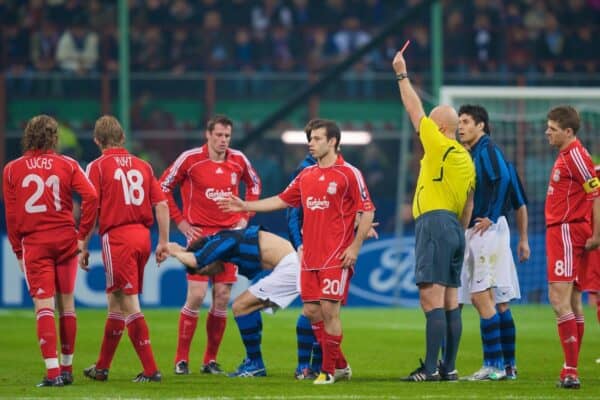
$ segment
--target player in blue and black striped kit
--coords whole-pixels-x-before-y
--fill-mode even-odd
[[[480,326],[483,349],[483,367],[468,378],[472,380],[505,379],[514,367],[514,360],[504,360],[503,340],[514,336],[514,323],[510,312],[498,312],[496,304],[507,303],[512,299],[520,298],[518,280],[510,247],[510,233],[505,215],[507,196],[515,192],[508,190],[512,187],[510,169],[501,150],[490,137],[489,120],[487,111],[479,105],[463,105],[459,110],[459,134],[462,142],[471,153],[475,166],[477,178],[472,217],[465,235],[466,241],[466,249],[459,291],[459,302],[463,304],[473,303],[480,316]]]
[[[299,259],[290,242],[277,235],[266,231],[261,226],[253,225],[244,229],[232,230],[222,230],[213,235],[201,238],[193,242],[187,249],[176,243],[169,243],[169,254],[183,263],[189,273],[211,276],[223,271],[223,262],[232,262],[238,266],[238,273],[251,280],[266,270],[273,270],[270,274],[254,283],[234,301],[232,308],[246,351],[246,357],[236,371],[228,375],[232,377],[253,377],[266,376],[266,370],[261,353],[262,319],[260,311],[287,307],[299,294],[298,285],[298,278],[300,270]]]

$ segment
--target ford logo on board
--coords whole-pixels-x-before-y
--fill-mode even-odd
[[[414,273],[415,260],[414,249],[414,236],[401,238],[393,238],[369,242],[363,246],[359,255],[349,290],[350,294],[349,305],[389,305],[414,306],[419,305],[418,289],[415,284]]]

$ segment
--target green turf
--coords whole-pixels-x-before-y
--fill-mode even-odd
[[[210,398],[233,399],[261,398],[282,399],[385,399],[390,398],[499,399],[600,398],[600,366],[594,362],[600,355],[600,330],[592,309],[586,310],[588,325],[580,360],[581,391],[568,391],[554,388],[562,360],[553,314],[549,306],[522,306],[513,308],[518,330],[517,356],[519,380],[502,382],[404,383],[397,379],[416,367],[424,348],[424,319],[420,310],[381,308],[343,310],[344,338],[343,347],[354,372],[353,380],[329,386],[315,386],[310,382],[296,381],[291,377],[296,364],[295,339],[295,325],[298,309],[286,310],[275,316],[264,315],[263,351],[269,377],[244,379],[200,374],[199,367],[204,346],[204,318],[200,321],[192,351],[192,375],[175,377],[172,372],[172,363],[175,349],[178,309],[149,310],[145,312],[151,331],[151,338],[157,361],[163,373],[163,382],[159,384],[141,384],[129,382],[141,369],[128,338],[124,337],[111,368],[109,382],[95,382],[83,378],[81,371],[96,360],[104,324],[105,311],[79,309],[78,314],[79,327],[74,365],[76,380],[74,385],[63,388],[34,388],[44,372],[35,336],[35,321],[31,310],[0,310],[0,398]],[[473,373],[481,364],[481,355],[478,322],[475,312],[470,307],[464,311],[464,329],[457,366],[462,375]],[[230,319],[218,361],[227,371],[233,370],[242,359],[243,351],[235,323]]]

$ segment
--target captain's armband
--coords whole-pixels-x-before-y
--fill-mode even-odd
[[[600,190],[600,181],[597,177],[593,177],[585,182],[583,186],[585,193],[591,193]]]

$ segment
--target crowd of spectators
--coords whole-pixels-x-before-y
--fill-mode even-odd
[[[165,72],[177,75],[190,71],[245,72],[293,72],[322,71],[366,43],[394,15],[418,4],[423,0],[129,0],[132,71],[140,72]],[[444,31],[445,71],[456,74],[515,73],[519,74],[594,73],[599,69],[594,39],[599,33],[600,0],[471,0],[464,2],[444,1]],[[8,76],[19,76],[35,71],[62,71],[69,74],[85,75],[91,72],[115,72],[118,68],[118,37],[116,0],[0,0],[0,66]],[[403,39],[412,38],[411,70],[429,71],[430,55],[429,13],[426,9],[422,16],[412,20],[397,37],[391,37],[354,67],[355,72],[389,72],[389,61]]]

